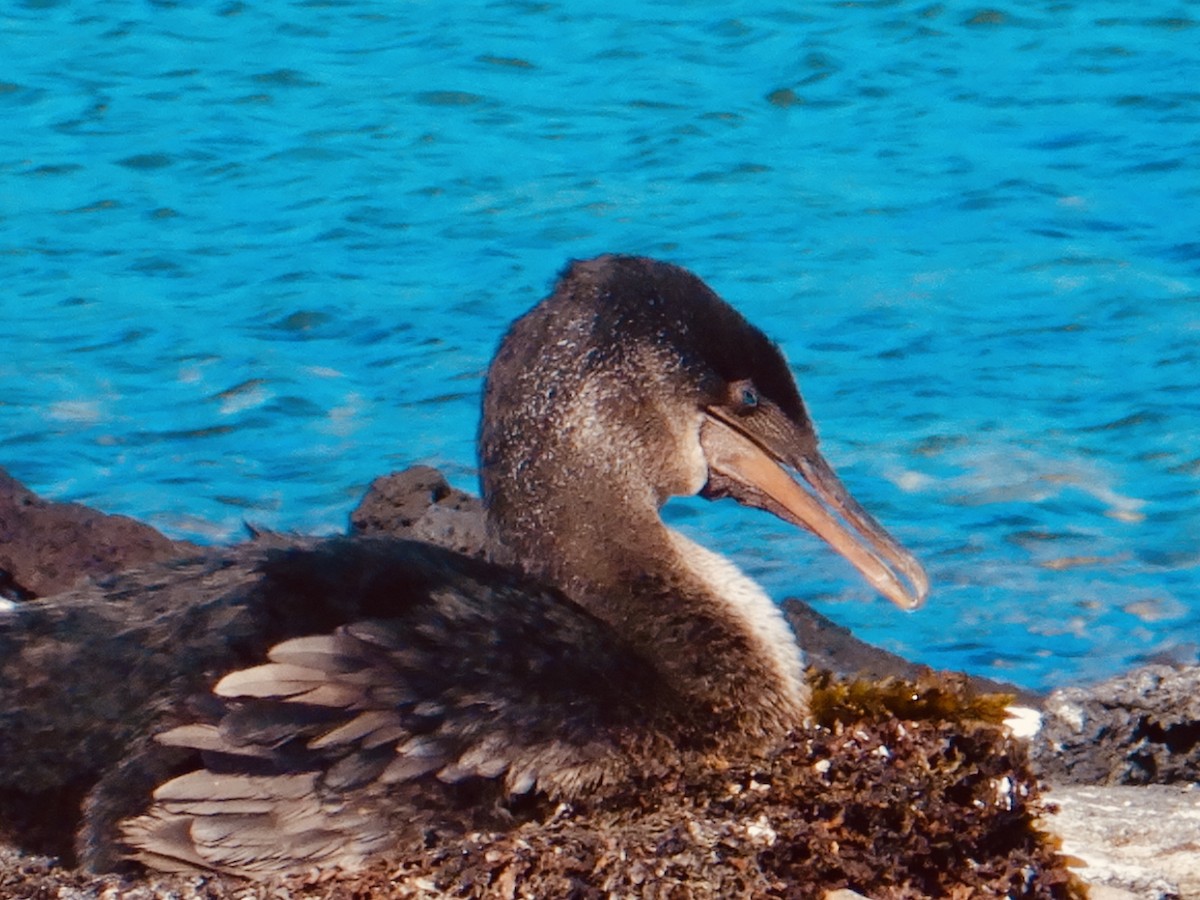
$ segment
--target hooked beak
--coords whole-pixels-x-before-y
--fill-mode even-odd
[[[852,497],[814,445],[785,463],[780,455],[765,448],[734,421],[710,407],[701,425],[700,440],[709,468],[709,482],[700,493],[710,500],[728,496],[746,505],[755,506],[813,532],[848,560],[878,592],[902,609],[911,611],[921,606],[930,588],[927,576],[920,563],[905,549]],[[788,474],[783,465],[795,470],[808,489]]]

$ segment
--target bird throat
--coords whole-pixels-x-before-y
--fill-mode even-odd
[[[626,504],[620,523],[575,508],[571,516],[549,514],[535,533],[524,533],[520,551],[509,558],[533,576],[552,584],[610,625],[661,674],[670,691],[684,703],[684,716],[717,738],[723,730],[749,738],[784,734],[808,715],[809,693],[804,677],[802,655],[783,614],[759,586],[727,559],[664,525],[654,504]]]

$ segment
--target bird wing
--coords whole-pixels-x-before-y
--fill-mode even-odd
[[[290,637],[271,646],[264,663],[226,674],[214,686],[217,714],[160,733],[158,743],[198,751],[204,766],[159,785],[147,812],[122,823],[123,838],[136,858],[159,869],[209,869],[253,876],[314,865],[355,867],[425,821],[429,808],[451,809],[465,798],[541,793],[553,798],[571,798],[621,776],[624,755],[641,732],[646,717],[662,714],[663,694],[651,667],[621,644],[606,625],[559,595],[536,588],[500,568],[407,542],[336,542],[314,549],[277,554],[263,568],[264,609],[302,605],[301,617],[314,621],[349,612],[353,619],[327,631]]]

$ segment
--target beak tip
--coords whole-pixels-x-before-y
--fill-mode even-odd
[[[915,612],[922,608],[925,601],[925,597],[906,595],[900,599],[890,598],[897,607],[905,612]]]
[[[925,605],[926,595],[921,594],[910,598],[905,610],[909,612],[914,612],[920,609]]]
[[[882,592],[889,599],[899,608],[907,612],[914,612],[924,605],[930,591],[930,585],[928,577],[923,568],[913,559],[910,565],[902,566],[901,570],[908,579],[909,586],[905,587],[898,579],[888,586],[893,589]]]
[[[910,610],[916,610],[923,606],[930,591],[930,581],[927,573],[922,565],[914,558],[910,557],[906,565],[902,564],[900,568],[910,583],[912,590],[908,597]]]

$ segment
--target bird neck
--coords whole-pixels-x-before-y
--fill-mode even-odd
[[[801,653],[782,613],[761,588],[728,560],[663,525],[654,502],[648,505],[627,504],[619,522],[575,508],[572,515],[541,517],[540,527],[520,541],[521,551],[512,561],[533,575],[552,583],[611,626],[662,674],[672,693],[683,699],[695,724],[719,739],[722,734],[746,738],[778,736],[802,722],[809,709]]]

